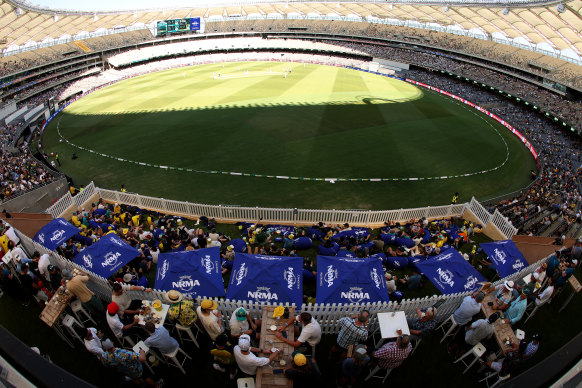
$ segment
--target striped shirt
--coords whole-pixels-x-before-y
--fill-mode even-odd
[[[403,362],[408,356],[412,350],[412,346],[410,342],[406,348],[402,348],[398,346],[396,341],[394,341],[386,344],[381,348],[373,353],[373,355],[377,360],[380,367],[384,369],[392,369],[400,366]]]
[[[347,349],[349,345],[355,345],[366,340],[368,336],[368,331],[366,326],[357,326],[354,319],[343,317],[338,322],[341,328],[338,334],[337,340],[337,344],[342,348]]]

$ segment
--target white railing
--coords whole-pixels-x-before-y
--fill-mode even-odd
[[[443,301],[438,310],[437,320],[441,321],[448,318],[459,306],[464,298],[469,292],[449,295],[443,295],[412,299],[403,299],[401,303],[391,302],[386,303],[346,304],[302,304],[301,311],[310,312],[320,324],[323,334],[337,334],[339,330],[337,322],[340,318],[353,315],[362,309],[370,310],[371,316],[369,324],[369,330],[372,334],[378,327],[376,314],[380,312],[404,311],[407,317],[411,319],[415,317],[417,308],[424,308],[432,306],[438,301]],[[61,268],[76,269],[87,272],[85,268],[80,266],[35,242],[24,234],[18,232],[22,245],[30,257],[34,251],[50,255],[51,263]],[[249,311],[251,315],[257,318],[261,317],[262,308],[273,304],[215,298],[209,298],[218,302],[218,310],[226,317],[230,317],[236,308],[243,307]],[[87,286],[101,299],[107,302],[111,301],[112,289],[107,280],[95,274],[90,274],[90,280]],[[549,256],[509,276],[494,283],[495,286],[506,280],[518,281],[534,271],[551,256]],[[152,292],[136,291],[128,291],[128,295],[133,299],[140,300],[147,300],[164,299],[165,291],[153,290]]]
[[[97,194],[95,187],[93,182],[89,182],[91,183],[88,185],[81,191],[75,196],[74,195],[73,200],[77,207],[82,207],[93,195]]]
[[[512,223],[496,209],[490,222],[505,236],[509,239],[514,236],[517,232],[517,228],[513,227]]]
[[[319,222],[338,224],[349,223],[355,225],[380,225],[387,221],[408,221],[413,218],[419,219],[425,217],[432,219],[455,216],[462,216],[467,204],[450,205],[410,209],[388,210],[374,211],[303,209],[245,207],[222,205],[215,205],[197,204],[144,196],[137,194],[120,192],[100,188],[96,188],[97,192],[101,198],[107,201],[126,204],[161,212],[165,212],[183,216],[197,218],[201,216],[229,221],[242,221],[255,222],[262,217],[262,222],[279,223],[298,223],[311,224]]]
[[[54,218],[61,217],[70,207],[75,205],[73,198],[69,192],[68,192],[45,211],[50,214]]]

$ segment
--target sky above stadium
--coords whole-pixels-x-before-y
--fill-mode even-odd
[[[63,9],[86,11],[103,11],[126,10],[135,10],[153,8],[174,8],[191,6],[198,3],[209,3],[209,0],[172,0],[168,1],[162,0],[102,0],[95,2],[89,1],[67,0],[32,0],[27,3],[33,5],[38,5],[44,8]]]

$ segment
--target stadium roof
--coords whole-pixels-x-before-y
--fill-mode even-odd
[[[582,0],[567,1],[562,4],[515,5],[519,0],[504,0],[503,4],[469,5],[473,1],[449,0],[448,5],[416,1],[401,2],[351,1],[343,2],[305,1],[282,3],[272,1],[258,0],[248,2],[238,1],[236,6],[217,5],[226,1],[213,1],[211,8],[201,1],[188,8],[139,10],[120,12],[58,11],[40,8],[22,1],[0,0],[0,48],[21,47],[63,38],[82,39],[92,32],[127,28],[145,28],[158,20],[191,17],[201,17],[208,21],[218,21],[233,18],[271,18],[278,17],[314,19],[321,18],[340,20],[387,22],[391,20],[409,21],[409,27],[431,24],[441,26],[451,33],[455,29],[472,32],[477,35],[497,39],[513,39],[530,48],[535,47],[554,53],[558,52],[579,60],[582,55],[582,37],[580,33],[582,22]],[[473,4],[478,1],[485,2],[489,0],[474,0]]]

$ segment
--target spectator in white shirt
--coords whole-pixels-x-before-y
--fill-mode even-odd
[[[266,366],[276,358],[280,351],[276,349],[273,353],[270,350],[251,347],[250,342],[250,336],[244,334],[239,337],[238,345],[235,346],[233,351],[235,359],[240,370],[247,375],[253,376],[256,375],[257,369],[259,367]],[[257,357],[253,352],[268,354],[270,354],[270,358],[262,357]]]
[[[553,279],[552,278],[548,278],[548,285],[544,290],[543,292],[537,295],[536,294],[535,300],[536,306],[540,306],[548,302],[550,299],[554,291]]]
[[[220,312],[216,311],[217,305],[216,301],[207,300],[203,300],[197,308],[197,314],[202,324],[206,330],[212,341],[214,341],[218,335],[224,332],[224,329],[222,319]]]
[[[310,313],[304,312],[295,317],[291,317],[285,324],[283,328],[282,326],[275,334],[277,338],[296,348],[300,347],[307,343],[311,347],[315,347],[321,340],[322,333],[319,323],[312,317]],[[292,341],[284,337],[281,332],[295,322],[299,322],[304,326],[299,334],[299,329],[295,326],[295,337],[299,336],[296,341]]]

